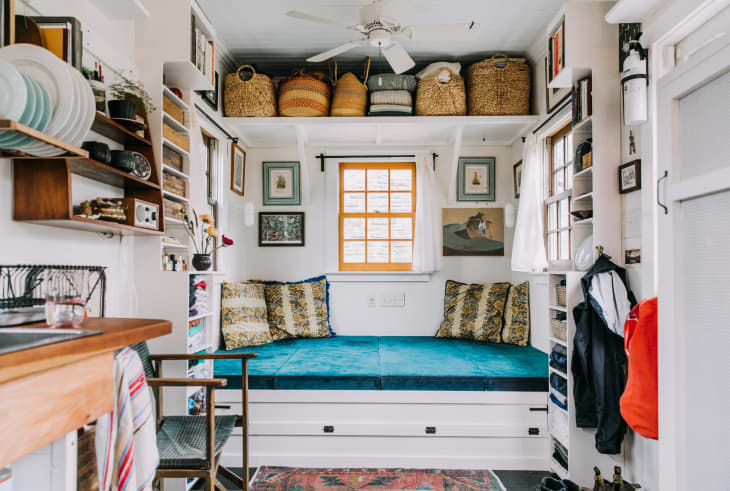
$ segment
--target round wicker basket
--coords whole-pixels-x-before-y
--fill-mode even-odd
[[[224,105],[225,115],[229,117],[269,117],[277,115],[275,89],[272,81],[268,76],[256,73],[255,69],[250,65],[241,65],[236,72],[228,75],[225,80],[224,99]],[[250,75],[241,72],[245,70],[250,70]]]
[[[469,107],[469,115],[529,115],[531,81],[529,65],[523,60],[517,60],[509,58],[502,54],[496,54],[489,59],[471,65],[467,70],[466,80],[468,89]]]
[[[331,88],[329,84],[323,80],[324,76],[309,75],[303,70],[299,70],[290,78],[279,85],[279,112],[280,116],[301,117],[320,117],[329,115]]]
[[[416,100],[416,115],[421,116],[449,116],[466,115],[467,109],[465,84],[463,78],[458,75],[448,68],[443,68],[437,73],[431,76],[419,80],[417,89]],[[448,82],[440,82],[438,76],[445,71],[449,72],[452,76]]]

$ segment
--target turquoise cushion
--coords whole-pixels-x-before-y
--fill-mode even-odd
[[[297,350],[276,373],[275,389],[323,390],[378,390],[380,386],[380,370],[378,360],[378,337],[345,336],[332,338],[298,339]]]
[[[380,337],[381,382],[383,390],[424,390],[447,391],[451,390],[474,391],[482,391],[486,389],[486,380],[477,366],[463,355],[461,351],[447,339],[431,337]]]
[[[282,340],[274,343],[228,351],[223,350],[218,353],[255,352],[259,357],[249,361],[249,389],[320,390],[350,390],[519,391],[533,391],[548,392],[548,355],[534,348],[513,345],[430,337],[387,337],[339,336],[327,338]],[[240,361],[215,360],[214,376],[228,379],[227,389],[241,388],[241,374]]]

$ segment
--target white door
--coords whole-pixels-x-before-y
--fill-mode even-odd
[[[730,39],[725,38],[709,44],[658,81],[657,117],[658,155],[657,209],[658,219],[659,371],[659,487],[662,491],[683,490],[730,490],[730,314]]]

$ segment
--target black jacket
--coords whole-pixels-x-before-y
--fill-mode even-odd
[[[585,301],[577,305],[573,310],[576,329],[574,338],[571,371],[574,379],[573,393],[577,427],[597,428],[595,440],[597,450],[604,454],[619,454],[627,426],[620,413],[619,401],[626,385],[626,361],[622,325],[625,320],[611,313],[625,311],[627,305],[633,306],[637,302],[628,288],[625,270],[612,263],[608,256],[601,255],[594,265],[582,279],[581,284]],[[594,281],[603,287],[603,296],[591,294],[591,287]],[[620,320],[621,330],[617,331]]]

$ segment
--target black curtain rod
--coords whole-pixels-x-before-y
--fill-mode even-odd
[[[211,123],[221,131],[229,139],[236,143],[239,141],[239,138],[233,136],[224,128],[217,122],[202,108],[198,104],[194,104],[195,109],[204,116]]]
[[[329,159],[350,158],[376,159],[379,158],[416,158],[415,154],[401,155],[328,155],[320,154],[315,157],[320,159],[321,167],[321,172],[325,172],[325,160]],[[436,159],[439,155],[435,153],[432,153],[433,163],[434,171],[435,169]]]
[[[571,104],[571,100],[568,100],[561,106],[557,109],[552,112],[547,118],[540,123],[540,125],[531,133],[535,134],[566,107]]]

